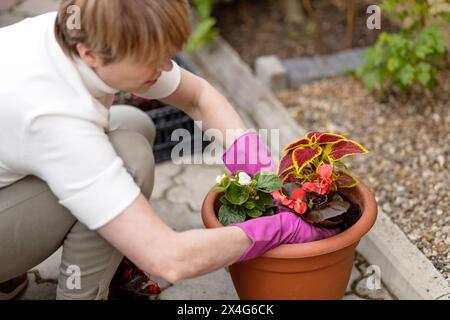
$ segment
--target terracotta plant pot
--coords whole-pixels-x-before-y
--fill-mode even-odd
[[[361,238],[371,229],[375,222],[377,214],[377,206],[374,196],[363,183],[354,188],[340,191],[348,196],[350,200],[360,206],[362,213],[361,218],[351,227],[345,231],[331,238],[303,244],[285,244],[269,251],[255,259],[231,265],[230,272],[233,282],[240,299],[247,300],[296,300],[341,299],[344,295],[351,273],[355,256],[355,250]],[[220,207],[219,194],[210,191],[203,202],[202,211],[202,217],[204,224],[207,228],[223,227],[216,216]]]

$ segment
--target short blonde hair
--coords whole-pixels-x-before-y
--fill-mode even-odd
[[[150,64],[175,55],[175,53],[181,51],[188,39],[191,32],[191,25],[189,5],[188,0],[62,0],[60,5],[55,27],[56,39],[66,54],[71,57],[78,56],[77,44],[82,43],[94,52],[100,55],[104,64],[118,62],[126,58],[130,58],[136,62]],[[80,10],[81,28],[68,28],[68,20],[71,16],[70,6],[76,5]]]

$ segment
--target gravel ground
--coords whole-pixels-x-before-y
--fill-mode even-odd
[[[299,124],[308,130],[329,131],[348,134],[353,139],[363,144],[370,151],[369,155],[354,158],[348,161],[352,171],[374,191],[380,207],[396,222],[409,238],[433,263],[438,270],[450,281],[450,111],[450,74],[445,74],[440,86],[431,94],[417,93],[408,98],[391,95],[383,101],[366,91],[359,82],[350,77],[332,78],[309,83],[293,89],[277,93],[278,98],[285,104]]]

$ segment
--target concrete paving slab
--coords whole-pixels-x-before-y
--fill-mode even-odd
[[[222,166],[212,166],[190,165],[185,167],[185,171],[174,178],[175,184],[167,194],[167,199],[174,203],[183,203],[188,204],[193,211],[200,211],[202,206],[203,200],[206,195],[216,182],[215,183],[215,178],[225,172],[225,168]]]
[[[203,228],[203,225],[200,213],[199,211],[195,212],[191,211],[187,204],[183,203],[172,203],[167,201],[161,200],[155,200],[150,202],[151,205],[156,211],[165,223],[175,230],[179,232],[198,228]]]
[[[48,279],[57,280],[59,275],[59,268],[61,260],[62,254],[62,247],[60,247],[56,252],[43,262],[31,270],[37,270],[42,278],[44,279]]]
[[[160,296],[160,300],[235,300],[239,299],[232,283],[231,277],[225,269],[222,269],[215,272],[197,278],[180,281],[173,286],[163,291]]]
[[[27,288],[24,292],[19,298],[19,300],[55,300],[56,294],[56,288],[57,284],[50,282],[38,283],[36,275],[33,273],[28,273],[29,283]]]
[[[168,162],[164,162],[160,164],[156,165],[155,172],[155,178],[154,187],[151,198],[153,200],[161,199],[165,196],[165,192],[173,185],[172,178],[181,172],[182,167],[175,164],[169,161]]]

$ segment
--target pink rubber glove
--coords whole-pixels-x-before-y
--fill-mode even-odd
[[[257,257],[269,250],[283,244],[290,244],[311,242],[331,237],[340,231],[336,229],[325,229],[313,226],[296,215],[291,212],[285,211],[272,216],[262,217],[249,220],[245,222],[232,225],[242,229],[251,240],[252,244],[240,258],[238,262],[252,259]]]
[[[222,159],[227,168],[234,174],[239,170],[244,171],[252,177],[257,173],[261,171],[266,171],[275,173],[277,169],[277,165],[271,156],[268,146],[264,143],[256,132],[247,132],[235,140],[234,142],[223,155]]]

